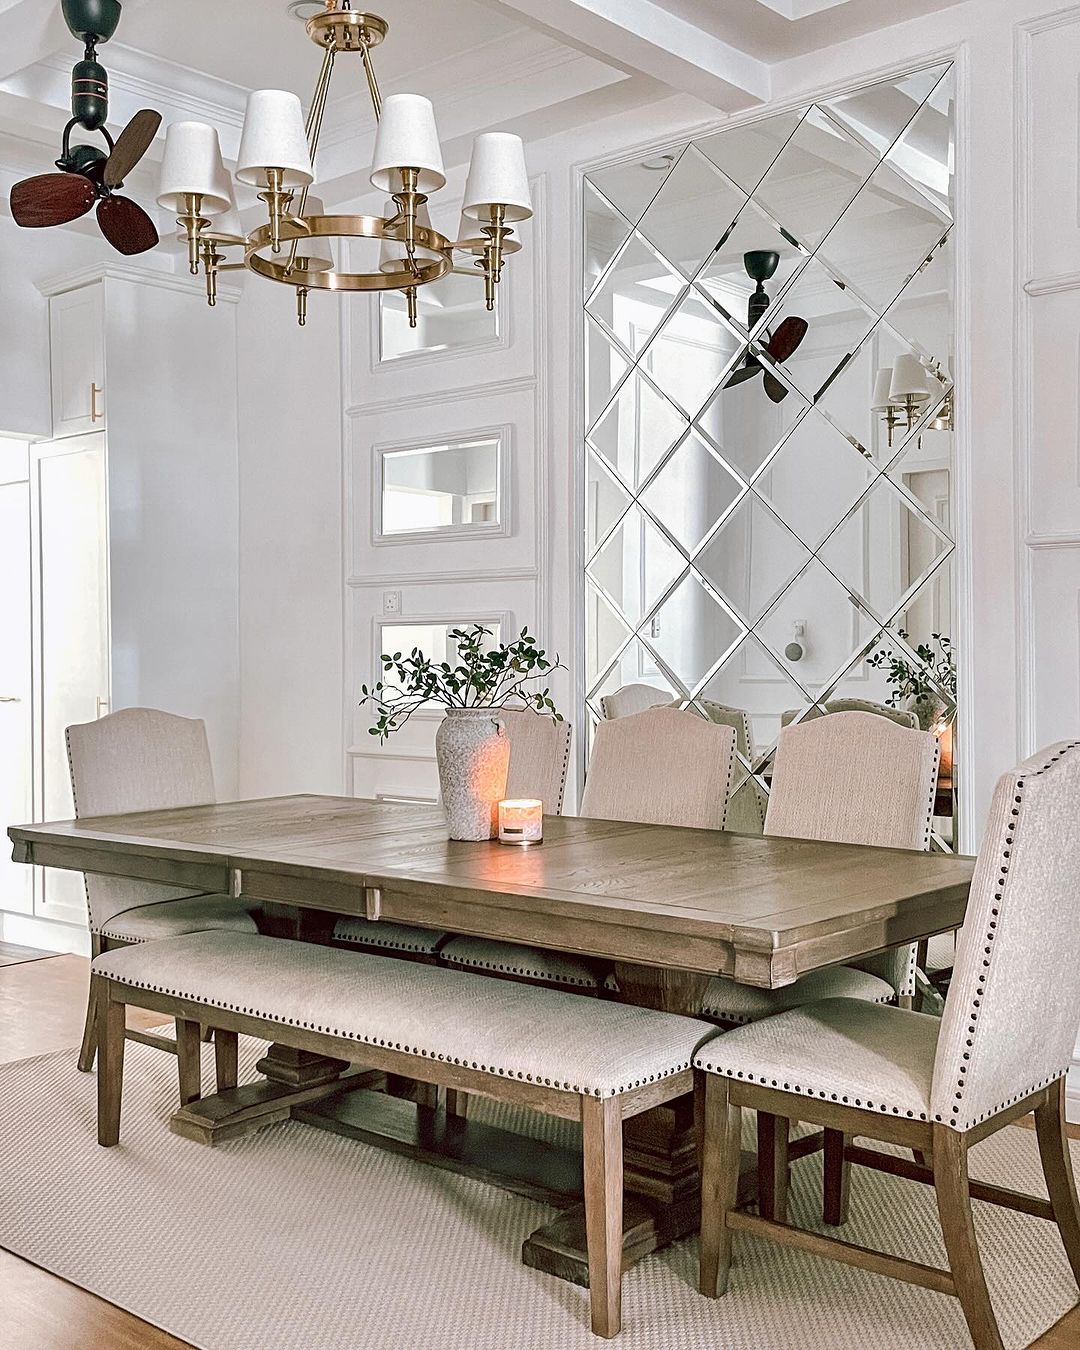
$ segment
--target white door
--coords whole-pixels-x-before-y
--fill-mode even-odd
[[[43,820],[70,819],[73,809],[64,733],[67,725],[94,720],[109,710],[108,554],[105,437],[100,434],[33,446],[35,502],[39,536],[35,557],[38,577],[40,688],[41,692],[40,793]],[[40,917],[82,924],[86,916],[83,883],[80,874],[46,870],[36,912]]]
[[[53,437],[58,438],[100,430],[104,425],[104,328],[102,284],[98,283],[55,296],[50,301],[50,323],[53,423]]]
[[[25,441],[0,439],[0,621],[3,635],[0,641],[0,910],[29,914],[33,908],[33,869],[12,862],[6,832],[7,826],[34,820],[31,589],[31,519],[28,445]]]

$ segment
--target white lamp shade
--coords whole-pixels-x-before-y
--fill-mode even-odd
[[[889,398],[894,402],[904,401],[909,398],[918,401],[924,401],[929,398],[930,393],[926,370],[918,359],[909,353],[899,355],[893,367]]]
[[[392,94],[384,100],[378,125],[371,176],[371,183],[379,190],[391,193],[402,190],[401,169],[411,168],[419,170],[417,190],[426,194],[444,187],[446,181],[433,106],[425,96],[411,94]]]
[[[212,233],[229,236],[239,239],[245,238],[245,233],[238,210],[235,206],[231,206],[226,212],[215,219],[212,225]]]
[[[392,273],[400,270],[409,257],[404,242],[390,239],[384,239],[380,242],[379,259],[379,271],[386,273]],[[419,205],[417,212],[417,222],[420,227],[432,229],[429,210],[426,203]],[[388,220],[395,217],[400,209],[395,200],[391,199],[385,203],[384,218]],[[420,246],[417,251],[421,257],[434,256],[433,252]]]
[[[202,196],[201,211],[206,216],[220,215],[232,206],[231,187],[223,164],[217,130],[210,125],[192,121],[181,121],[168,126],[159,185],[158,204],[179,214],[183,211],[185,196],[196,194]]]
[[[475,140],[463,205],[463,214],[474,220],[488,220],[492,205],[504,206],[506,220],[526,220],[533,214],[522,139],[514,134],[501,132],[490,132],[479,135]]]
[[[892,406],[891,391],[893,376],[892,367],[878,369],[875,381],[871,410],[877,412],[885,412]]]
[[[235,176],[242,182],[261,187],[266,185],[267,169],[281,169],[283,187],[294,188],[308,186],[315,178],[308,148],[300,100],[294,93],[280,90],[257,90],[249,93]]]

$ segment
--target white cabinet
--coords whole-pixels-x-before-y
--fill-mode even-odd
[[[0,640],[0,825],[34,818],[32,653],[31,642],[31,531],[29,454],[26,442],[0,439],[0,612],[3,636]],[[5,838],[0,849],[0,904],[4,909],[23,914],[33,913],[33,870],[12,862]]]
[[[103,287],[100,282],[55,295],[49,300],[50,326],[53,436],[59,438],[100,430],[104,426],[105,362]]]
[[[41,715],[39,797],[42,819],[64,819],[74,814],[66,755],[65,728],[69,725],[94,720],[108,711],[110,694],[108,541],[105,436],[100,434],[69,438],[32,448],[34,524],[37,537],[34,552],[38,679]],[[46,870],[35,906],[36,916],[80,925],[86,919],[84,883],[79,873]]]

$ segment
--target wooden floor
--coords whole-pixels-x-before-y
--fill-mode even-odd
[[[0,1249],[0,1346],[31,1350],[191,1350],[186,1344],[94,1296]],[[31,959],[0,966],[0,1063],[77,1046],[81,1036],[87,989],[87,960],[73,956],[58,956],[47,959]],[[1078,1307],[1031,1346],[1029,1350],[1076,1350],[1080,1344],[1080,1311]],[[131,1024],[149,1026],[160,1023],[160,1015],[128,1011]]]

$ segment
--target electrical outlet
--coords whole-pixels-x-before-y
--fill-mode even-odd
[[[383,591],[383,601],[382,608],[384,614],[400,614],[402,609],[402,594],[400,590]]]

